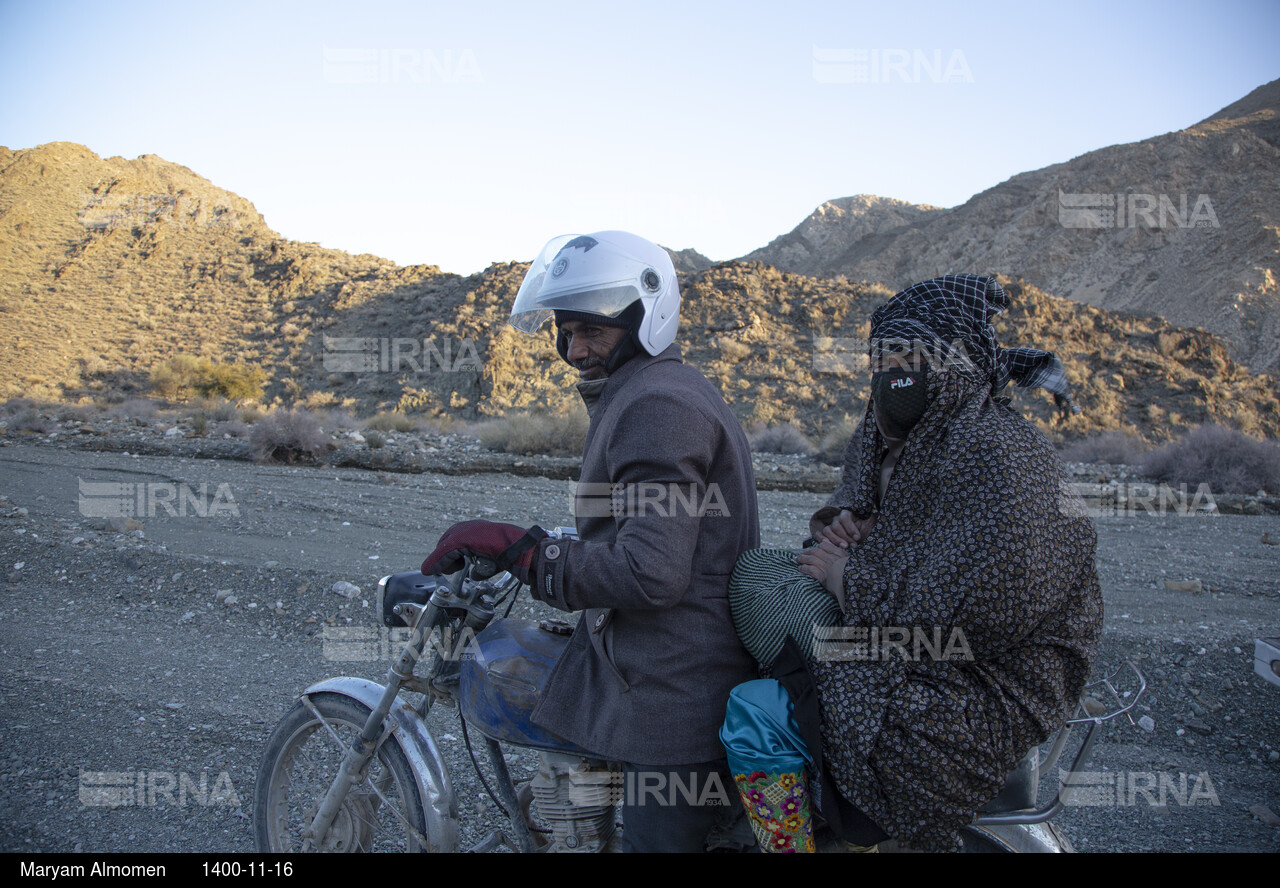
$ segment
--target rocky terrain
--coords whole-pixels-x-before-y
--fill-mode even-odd
[[[895,288],[944,273],[970,271],[1018,276],[1047,292],[1098,307],[1159,316],[1178,326],[1203,328],[1227,341],[1231,354],[1257,371],[1280,368],[1280,213],[1280,81],[1273,81],[1195,126],[1130,144],[1107,147],[1059,164],[1015,176],[950,209],[916,206],[865,195],[826,202],[791,232],[745,257],[797,273],[890,283]]]
[[[154,392],[153,373],[179,356],[258,368],[266,378],[263,404],[370,412],[392,409],[418,417],[471,420],[529,408],[564,414],[578,409],[568,370],[555,354],[550,331],[530,338],[511,330],[505,318],[527,265],[502,262],[468,278],[289,241],[274,233],[250,204],[180,166],[153,156],[101,159],[82,146],[58,143],[20,151],[0,149],[0,318],[6,338],[0,353],[0,396],[103,405]],[[862,358],[867,316],[893,288],[827,274],[833,269],[805,260],[812,277],[753,261],[713,264],[691,249],[672,254],[683,272],[682,340],[687,358],[717,383],[743,423],[794,423],[812,437],[862,410],[868,376]],[[1158,443],[1205,421],[1223,422],[1259,436],[1280,436],[1280,398],[1274,377],[1255,373],[1232,357],[1228,341],[1145,314],[1110,311],[1057,297],[1014,276],[1006,278],[1015,306],[998,328],[1005,345],[1034,345],[1060,352],[1083,413],[1064,423],[1044,394],[1015,393],[1016,405],[1056,442],[1117,429]],[[785,266],[808,244],[824,256],[850,239],[864,245],[916,234],[962,211],[919,208],[882,198],[831,202],[802,234],[778,244],[773,261]],[[1266,147],[1266,108],[1244,115],[1245,124],[1213,123],[1213,133],[1241,131]],[[967,265],[1032,273],[1025,263],[993,263],[955,247]],[[1095,237],[1099,232],[1050,226],[1054,237]],[[887,265],[866,280],[907,280]],[[1033,256],[1049,255],[1036,240],[1026,247]],[[1205,262],[1226,252],[1196,248]],[[951,243],[929,228],[929,242]],[[1064,241],[1054,250],[1080,253]],[[1179,239],[1203,234],[1188,228]]]

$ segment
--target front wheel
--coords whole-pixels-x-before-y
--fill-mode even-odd
[[[284,716],[269,738],[257,776],[254,794],[255,842],[260,853],[399,851],[422,851],[427,830],[421,799],[413,771],[394,734],[387,735],[342,804],[327,834],[318,843],[306,835],[325,795],[338,774],[346,751],[365,725],[371,708],[349,697],[333,693],[318,693],[308,696],[323,722],[301,700]]]

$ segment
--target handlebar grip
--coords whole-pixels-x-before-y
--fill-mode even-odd
[[[483,580],[488,579],[498,573],[498,567],[495,561],[491,557],[480,555],[475,557],[470,573],[471,577],[478,580]]]

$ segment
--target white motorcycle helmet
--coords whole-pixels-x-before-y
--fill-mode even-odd
[[[580,312],[615,319],[639,301],[641,317],[631,332],[638,346],[651,355],[658,355],[674,341],[678,329],[680,298],[676,274],[668,253],[656,244],[623,231],[605,231],[587,235],[563,235],[548,242],[534,261],[520,286],[509,321],[516,329],[532,334],[558,311]]]

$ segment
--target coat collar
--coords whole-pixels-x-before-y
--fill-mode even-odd
[[[611,402],[627,383],[647,368],[660,363],[669,362],[683,363],[681,350],[679,344],[673,343],[656,356],[643,352],[625,363],[609,376],[596,404],[590,412],[590,418],[586,440],[586,449],[590,447],[592,438],[601,418],[606,413]]]

